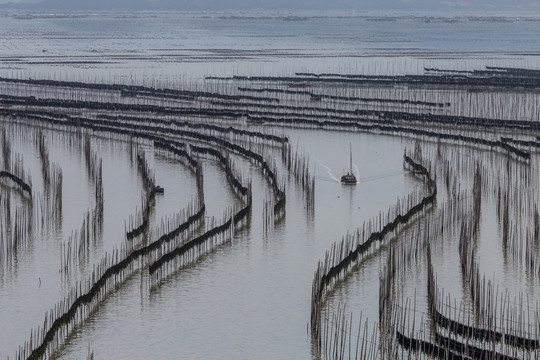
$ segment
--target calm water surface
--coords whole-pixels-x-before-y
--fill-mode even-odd
[[[310,359],[313,355],[308,328],[312,277],[318,262],[335,241],[395,204],[398,199],[424,187],[422,183],[402,168],[403,149],[415,146],[411,141],[394,137],[331,131],[272,129],[289,136],[291,143],[309,155],[316,181],[315,212],[308,212],[302,192],[292,179],[285,178],[287,201],[285,216],[268,233],[263,230],[262,205],[271,195],[269,186],[257,165],[235,156],[236,164],[253,183],[253,210],[245,227],[223,244],[152,288],[145,271],[137,272],[115,290],[53,356],[62,359],[85,358],[89,344],[97,358],[151,358],[260,359],[277,358]],[[480,21],[432,22],[424,18],[404,17],[374,21],[363,16],[330,18],[304,16],[300,19],[256,13],[233,18],[227,14],[137,14],[135,19],[116,14],[91,15],[81,18],[51,18],[17,19],[10,16],[0,17],[0,26],[7,30],[0,34],[0,75],[9,76],[131,83],[177,87],[193,84],[207,75],[292,74],[296,71],[324,72],[421,73],[424,67],[480,68],[486,65],[540,68],[537,50],[540,21]],[[93,206],[94,183],[89,182],[81,150],[67,144],[66,137],[45,131],[51,159],[63,168],[63,220],[57,228],[45,229],[22,251],[17,263],[0,277],[0,323],[10,325],[0,327],[0,357],[12,357],[51,308],[77,280],[86,278],[97,260],[123,242],[129,217],[141,206],[142,179],[130,158],[128,142],[104,139],[92,139],[92,146],[103,161],[105,201],[103,232],[88,259],[71,278],[65,279],[59,271],[60,243],[67,241],[72,231],[80,228],[83,214]],[[158,183],[166,189],[152,205],[151,228],[183,209],[196,195],[195,175],[182,164],[143,145]],[[360,312],[373,323],[377,320],[379,271],[386,258],[384,249],[359,265],[329,296],[328,307],[333,310],[344,303],[357,319]],[[221,220],[224,210],[241,201],[231,190],[222,168],[213,159],[203,159],[207,216]],[[462,297],[460,281],[449,276],[459,263],[456,235],[450,235],[434,252],[440,279],[458,299]],[[24,155],[25,168],[31,173],[35,192],[42,190],[39,159],[32,141],[15,133],[12,138],[13,150]],[[494,239],[500,241],[500,231],[493,223],[495,204],[485,199],[479,252],[492,255]],[[510,289],[519,289],[527,283],[501,262],[481,262],[482,268]],[[426,277],[424,263],[403,274],[403,285],[410,297],[425,287]],[[352,146],[354,170],[361,182],[353,187],[342,186],[336,180],[348,167],[348,146]]]

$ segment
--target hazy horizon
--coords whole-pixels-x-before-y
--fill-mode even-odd
[[[117,0],[113,2],[106,0],[85,1],[81,0],[0,0],[0,4],[4,9],[41,10],[51,9],[56,10],[125,10],[129,11],[146,10],[199,10],[203,11],[222,10],[312,10],[316,11],[327,10],[342,10],[347,9],[362,12],[378,11],[383,12],[400,12],[404,11],[415,12],[444,12],[450,15],[453,13],[481,15],[483,13],[488,14],[503,14],[514,15],[518,13],[531,16],[540,15],[540,2],[532,2],[527,0],[510,3],[500,0],[488,1],[484,0],[471,2],[467,1],[443,0],[436,2],[425,0],[382,0],[376,3],[372,2],[359,3],[353,0],[335,0],[331,2],[319,0],[310,1],[300,0],[276,0],[272,1],[264,0],[202,0],[195,2],[183,0]]]

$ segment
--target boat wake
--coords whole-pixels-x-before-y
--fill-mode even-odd
[[[353,164],[354,170],[354,174],[357,178],[358,179],[357,182],[358,184],[360,181],[360,172],[358,166],[355,164]]]
[[[321,166],[326,169],[326,173],[329,175],[332,180],[338,183],[340,183],[340,179],[334,174],[333,174],[331,169],[327,166],[322,163],[320,163]]]
[[[364,182],[369,182],[378,180],[391,177],[399,176],[405,174],[405,172],[403,171],[397,171],[395,172],[391,172],[380,174],[373,176],[365,177],[358,180]]]

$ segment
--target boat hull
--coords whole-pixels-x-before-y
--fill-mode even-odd
[[[352,185],[353,184],[357,184],[357,180],[355,176],[350,174],[346,174],[348,175],[343,175],[341,178],[341,183],[344,184],[348,184]]]

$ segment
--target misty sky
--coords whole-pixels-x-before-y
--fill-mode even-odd
[[[67,9],[121,9],[130,10],[153,9],[201,10],[246,9],[311,9],[315,10],[334,9],[353,9],[357,11],[369,10],[410,11],[450,10],[464,12],[473,11],[477,14],[482,11],[491,12],[522,12],[527,15],[540,14],[540,0],[437,0],[335,0],[329,1],[323,0],[194,0],[79,0],[0,0],[0,4],[11,3],[23,4],[42,3],[34,9],[44,8]],[[35,5],[27,5],[27,8],[32,9]]]

